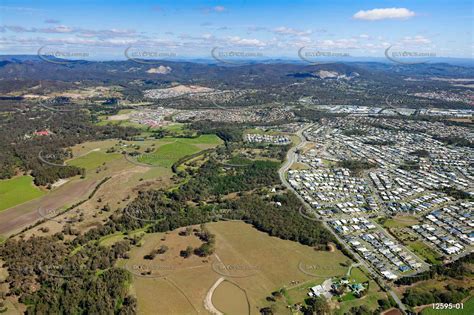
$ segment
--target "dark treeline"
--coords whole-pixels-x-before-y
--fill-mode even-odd
[[[338,166],[348,169],[356,174],[358,174],[363,171],[371,168],[375,167],[375,164],[368,162],[369,161],[350,159],[352,160],[344,160],[338,163]]]
[[[190,128],[197,131],[202,134],[215,134],[225,142],[240,141],[243,139],[243,131],[245,128],[244,126],[240,126],[237,124],[233,124],[220,122],[206,121],[200,121],[190,124]]]
[[[225,175],[222,172],[223,165],[216,161],[209,161],[200,168],[198,174],[186,183],[170,193],[170,198],[177,200],[185,200],[202,201],[214,196],[225,195],[234,192],[248,191],[260,187],[274,185],[279,183],[277,171],[279,164],[278,162],[262,161],[255,161],[251,164],[244,167],[228,167]]]
[[[50,237],[33,237],[27,240],[9,240],[0,248],[0,254],[8,270],[8,276],[7,281],[10,287],[10,293],[19,297],[19,301],[27,306],[27,314],[134,314],[136,310],[136,302],[134,298],[127,295],[128,285],[131,280],[127,271],[113,267],[118,258],[123,257],[130,248],[128,241],[117,242],[113,247],[103,247],[95,245],[85,246],[75,255],[69,256],[68,254],[73,248],[73,244],[66,242],[62,243],[63,235],[59,233]]]
[[[432,265],[429,270],[410,277],[403,277],[396,280],[395,283],[399,285],[409,285],[425,280],[433,279],[439,276],[445,276],[457,279],[462,279],[467,276],[473,276],[474,274],[471,270],[466,264],[474,264],[474,253],[470,253],[470,254],[459,259],[449,264],[443,265]]]
[[[474,197],[472,196],[468,193],[455,187],[451,186],[447,187],[444,187],[440,189],[440,191],[456,199],[466,199],[470,201],[474,201]]]
[[[270,235],[278,237],[283,239],[295,241],[305,245],[314,246],[320,248],[325,248],[328,242],[336,242],[331,233],[322,226],[320,222],[313,221],[306,219],[299,214],[299,209],[302,205],[298,198],[293,193],[285,193],[287,194],[276,195],[269,201],[263,200],[257,196],[253,195],[246,196],[230,204],[230,208],[241,214],[240,218],[245,220],[250,223],[259,230],[266,232]]]
[[[462,301],[469,295],[473,287],[461,287],[450,284],[441,289],[435,288],[431,289],[414,287],[416,288],[409,288],[404,294],[402,301],[406,304],[410,306],[416,306],[432,304],[437,303],[448,303],[453,304],[458,303]]]
[[[473,142],[468,139],[462,137],[450,136],[444,137],[434,136],[435,139],[440,141],[449,145],[462,146],[471,147],[469,148],[474,148],[474,142]]]

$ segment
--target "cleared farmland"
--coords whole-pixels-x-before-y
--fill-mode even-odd
[[[258,314],[260,308],[269,304],[265,299],[272,292],[281,288],[291,290],[296,282],[304,294],[308,292],[306,288],[317,283],[321,283],[328,277],[345,274],[347,268],[340,267],[348,259],[340,252],[316,251],[311,247],[273,237],[257,230],[250,225],[240,221],[207,223],[208,230],[216,235],[216,249],[214,254],[206,258],[199,257],[194,255],[187,259],[180,257],[179,252],[189,246],[196,247],[201,243],[195,236],[178,236],[180,229],[167,233],[148,234],[143,238],[141,246],[133,248],[129,259],[120,262],[120,266],[146,266],[153,271],[150,277],[134,274],[132,288],[138,300],[138,307],[141,314],[165,313],[172,314],[184,314],[200,312],[205,313],[204,300],[209,289],[221,277],[228,279],[243,289],[247,296],[251,314]],[[233,307],[226,299],[231,298],[224,293],[236,291],[229,288],[222,290],[217,287],[218,294],[212,300],[223,307]],[[319,266],[336,266],[336,268],[322,268],[313,270],[313,275],[302,272],[299,268],[301,261]],[[151,261],[143,258],[152,250],[165,244],[169,249],[163,256],[159,255]],[[225,300],[216,301],[216,297]],[[237,309],[242,309],[240,304]]]

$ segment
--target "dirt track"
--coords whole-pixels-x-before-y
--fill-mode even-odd
[[[215,290],[225,279],[224,277],[220,277],[213,285],[208,291],[204,301],[204,305],[205,309],[209,311],[211,314],[218,315],[223,315],[223,313],[216,309],[212,302],[212,297]]]
[[[25,227],[34,223],[38,220],[42,218],[38,211],[39,208],[46,209],[60,209],[65,205],[69,205],[79,201],[86,197],[92,191],[96,184],[96,180],[80,180],[67,183],[43,197],[33,200],[27,202],[0,212],[0,235],[6,237],[19,231]]]

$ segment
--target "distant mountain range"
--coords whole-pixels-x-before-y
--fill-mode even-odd
[[[371,62],[390,64],[395,64],[383,57],[355,57],[349,56],[342,59],[335,58],[329,61],[331,62],[338,63],[373,63]],[[437,57],[434,59],[429,61],[428,64],[436,64],[443,63],[458,66],[474,67],[474,58],[461,58],[441,57]],[[256,64],[273,64],[277,63],[302,64],[307,64],[306,62],[296,58],[283,57],[279,58],[259,59],[250,60],[246,60],[247,63]],[[42,59],[37,55],[0,55],[0,61],[41,61]],[[192,58],[171,59],[175,62],[188,62],[210,64],[218,64],[219,62],[212,58],[205,58],[198,57]],[[111,59],[95,60],[89,60],[98,62],[109,61],[126,61],[126,59],[120,58],[109,58]],[[55,58],[59,61],[62,59]]]
[[[411,76],[436,76],[454,78],[474,78],[474,67],[455,65],[446,63],[405,65],[382,62],[337,62],[314,65],[306,63],[284,60],[277,60],[241,65],[220,64],[215,61],[206,63],[202,60],[198,62],[180,61],[154,61],[150,63],[141,63],[129,60],[115,61],[67,61],[49,58],[50,63],[35,55],[2,55],[0,59],[0,77],[4,79],[57,80],[63,81],[92,80],[113,80],[118,82],[136,79],[150,79],[164,81],[172,81],[193,82],[193,80],[219,80],[230,83],[236,80],[242,80],[243,76],[252,77],[264,77],[268,84],[274,81],[288,81],[290,77],[310,77],[319,71],[337,72],[341,76],[351,77],[355,73],[363,79],[373,77],[381,79]],[[157,71],[160,66],[170,71]]]

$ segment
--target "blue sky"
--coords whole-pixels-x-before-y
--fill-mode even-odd
[[[212,48],[217,47],[222,51],[260,52],[262,56],[273,58],[280,57],[297,58],[299,49],[303,48],[353,56],[383,57],[385,49],[391,45],[412,51],[431,52],[441,57],[473,58],[473,1],[454,0],[382,1],[337,1],[297,1],[261,0],[257,2],[245,0],[229,1],[108,1],[16,1],[2,0],[0,7],[0,51],[4,54],[35,54],[41,47],[43,51],[66,47],[71,51],[84,52],[92,59],[124,59],[124,50],[129,46],[134,51],[158,52],[179,57],[210,57]]]

